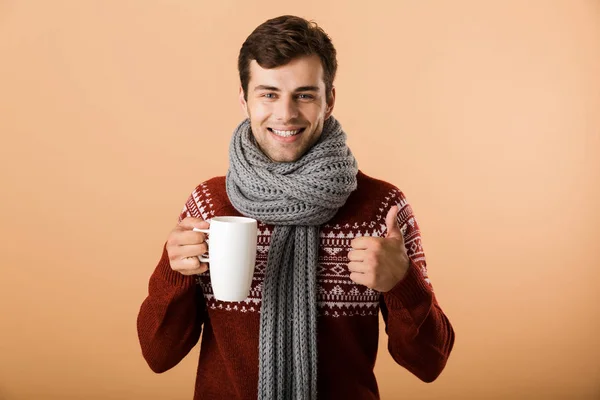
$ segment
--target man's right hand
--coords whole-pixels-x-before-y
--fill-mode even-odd
[[[168,237],[166,246],[171,268],[175,271],[177,271],[184,275],[191,275],[200,274],[208,270],[208,263],[201,263],[197,257],[206,253],[208,249],[208,245],[205,241],[206,236],[204,233],[193,231],[193,228],[205,229],[210,226],[208,222],[197,218],[187,217],[180,222],[170,233]]]

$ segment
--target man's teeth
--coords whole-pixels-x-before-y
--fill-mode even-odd
[[[276,135],[284,137],[289,137],[298,134],[301,130],[302,129],[287,131],[285,131],[273,129],[272,130]]]

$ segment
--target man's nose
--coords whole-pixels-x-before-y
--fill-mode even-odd
[[[297,105],[294,99],[288,98],[281,98],[277,103],[276,112],[276,116],[277,120],[285,122],[292,120],[298,116],[298,110]]]

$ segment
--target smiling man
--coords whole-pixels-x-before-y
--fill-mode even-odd
[[[454,330],[438,303],[429,279],[418,225],[404,194],[394,185],[368,176],[359,170],[340,123],[332,115],[336,95],[333,83],[337,69],[336,52],[330,38],[316,24],[291,15],[270,19],[255,29],[242,45],[238,61],[240,80],[239,102],[247,118],[233,131],[227,175],[206,180],[193,190],[165,244],[161,258],[150,278],[149,293],[138,314],[138,334],[144,357],[154,372],[163,372],[178,364],[202,337],[194,399],[379,399],[379,393],[374,371],[379,335],[379,313],[385,322],[388,352],[399,365],[425,382],[433,382],[444,369],[454,343]],[[209,266],[197,258],[208,250],[205,235],[192,229],[208,227],[210,218],[224,215],[247,216],[259,220],[257,262],[250,295],[245,301],[228,303],[215,300],[211,287]]]
[[[273,162],[293,162],[297,160],[316,143],[321,135],[325,120],[331,116],[335,99],[335,89],[331,88],[329,93],[325,87],[324,74],[320,59],[316,54],[295,58],[285,65],[272,68],[264,68],[255,60],[249,61],[249,74],[251,78],[246,87],[240,87],[240,100],[243,109],[251,122],[251,129],[258,146]]]

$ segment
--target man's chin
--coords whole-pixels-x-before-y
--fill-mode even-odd
[[[275,154],[270,154],[266,153],[267,157],[273,161],[276,162],[288,163],[297,161],[298,160],[302,157],[302,155],[297,153],[291,154],[288,153],[286,154],[279,153]]]
[[[272,158],[274,157],[269,157],[272,161],[276,162],[285,163],[289,163],[297,161],[301,157],[278,157]]]
[[[276,162],[294,162],[298,160],[303,156],[306,151],[301,151],[298,149],[284,149],[262,148],[260,145],[259,147],[264,155],[265,154],[271,161]]]

